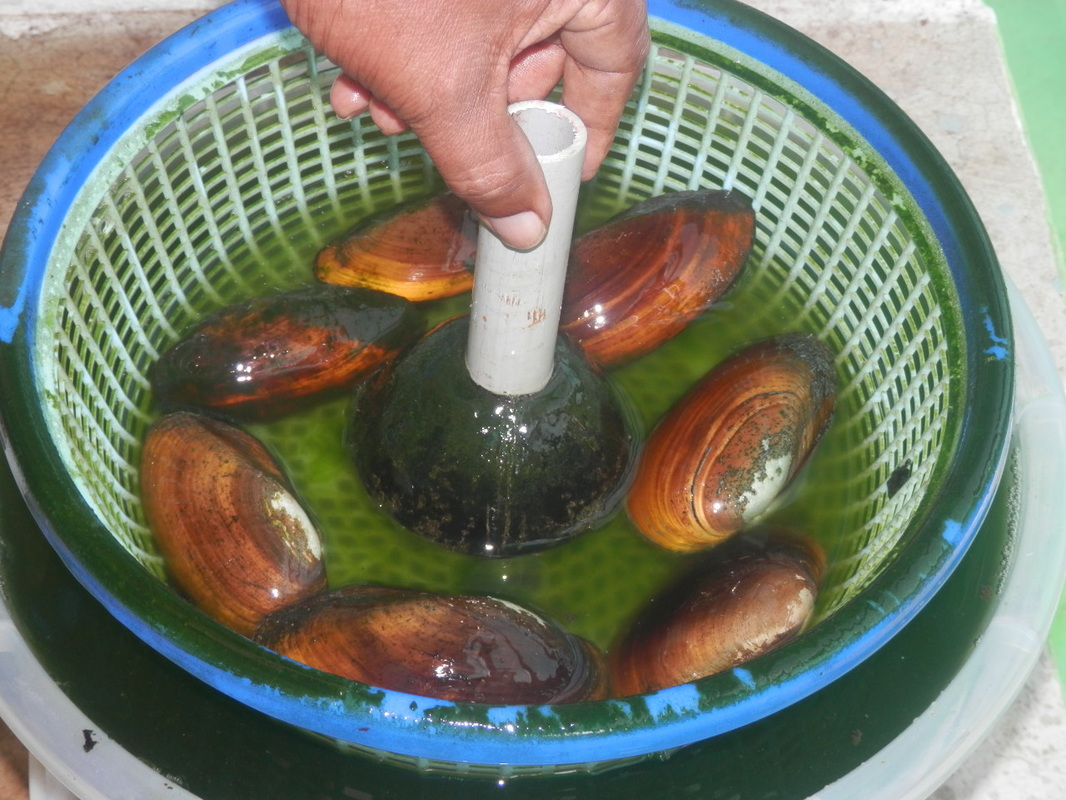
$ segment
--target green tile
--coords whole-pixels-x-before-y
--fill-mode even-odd
[[[1021,108],[1025,130],[1042,176],[1049,206],[1049,215],[1058,254],[1059,277],[1066,275],[1063,254],[1066,250],[1066,148],[1063,144],[1066,127],[1066,0],[984,0],[996,13],[1008,67]]]

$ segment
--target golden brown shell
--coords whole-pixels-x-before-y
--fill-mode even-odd
[[[425,322],[416,307],[400,297],[367,289],[319,285],[252,299],[222,309],[208,317],[159,357],[150,374],[156,400],[165,408],[190,406],[222,412],[237,419],[262,420],[284,415],[313,399],[325,398],[350,387],[390,361],[424,332]]]
[[[278,464],[259,441],[234,426],[196,414],[179,412],[159,418],[149,429],[143,448],[140,470],[142,501],[147,520],[174,583],[192,602],[216,620],[239,633],[250,635],[265,615],[325,588],[321,541],[314,524],[294,494]]]
[[[630,518],[644,536],[668,550],[689,551],[715,544],[759,518],[801,469],[830,423],[835,402],[835,373],[831,351],[815,337],[803,334],[790,334],[759,342],[738,352],[711,371],[660,421],[645,443],[626,505]]]
[[[678,334],[733,284],[747,258],[753,242],[755,215],[749,199],[736,192],[704,190],[676,192],[646,200],[575,240],[572,249],[560,323],[563,331],[583,348],[589,359],[603,366],[616,366],[635,360]]]
[[[282,611],[265,621],[255,639],[289,658],[330,673],[384,688],[453,701],[501,704],[566,703],[604,697],[606,672],[601,655],[592,645],[522,607],[490,597],[449,595],[385,587],[355,586],[329,592]]]
[[[323,282],[349,286],[360,286],[399,295],[411,301],[420,301],[444,298],[470,290],[473,280],[472,269],[477,239],[477,226],[467,213],[467,206],[452,193],[401,204],[367,219],[338,242],[321,249],[315,260],[315,276]]]
[[[622,696],[654,691],[694,680],[740,665],[791,640],[803,629],[814,609],[818,588],[825,574],[825,557],[820,547],[811,540],[775,529],[741,534],[696,559],[696,563],[652,600],[611,655],[611,673],[615,695]]]

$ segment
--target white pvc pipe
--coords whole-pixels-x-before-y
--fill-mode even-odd
[[[508,108],[532,144],[544,174],[552,202],[552,219],[542,244],[528,251],[517,251],[502,243],[484,224],[480,227],[475,265],[469,337],[466,361],[472,380],[495,394],[511,396],[534,393],[543,388],[552,374],[558,326],[587,135],[583,122],[572,112],[559,105],[544,101],[514,103]]]

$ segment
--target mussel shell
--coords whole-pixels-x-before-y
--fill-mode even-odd
[[[322,590],[326,581],[319,533],[273,456],[257,439],[232,425],[194,413],[176,412],[157,419],[147,433],[140,462],[140,485],[144,513],[173,583],[197,606],[227,627],[249,636],[265,615]]]
[[[713,545],[759,518],[805,464],[830,423],[835,403],[835,370],[831,351],[813,335],[787,334],[750,345],[719,364],[662,418],[646,441],[627,500],[628,515],[644,536],[669,550],[690,551]]]
[[[369,217],[338,242],[322,249],[315,259],[315,275],[320,281],[341,285],[365,287],[395,294],[412,301],[423,301],[448,297],[470,290],[473,280],[472,270],[477,240],[477,227],[464,202],[450,192],[437,196],[410,201]]]
[[[399,523],[433,541],[457,552],[494,557],[521,555],[552,547],[600,524],[620,508],[633,471],[640,438],[635,415],[611,381],[587,363],[581,352],[559,336],[554,371],[547,385],[540,392],[503,398],[474,383],[464,363],[470,318],[461,316],[437,327],[381,373],[356,390],[346,442],[368,495]]]
[[[257,641],[291,659],[339,676],[384,688],[452,701],[498,704],[567,703],[604,697],[606,673],[601,654],[591,645],[531,611],[491,597],[452,595],[384,587],[357,586],[334,590],[277,613],[264,622],[256,636]]]
[[[646,200],[573,241],[561,317],[561,329],[584,349],[589,359],[604,366],[620,366],[651,351],[676,335],[725,293],[736,279],[746,261],[753,242],[755,217],[751,202],[738,192],[704,190],[675,192]]]
[[[825,555],[813,540],[779,530],[759,530],[741,534],[702,555],[669,585],[651,600],[612,652],[610,660],[613,692],[619,696],[650,692],[695,680],[740,665],[781,645],[795,637],[809,621],[825,571]]]
[[[192,407],[214,410],[240,420],[262,420],[285,414],[312,399],[327,398],[366,377],[413,342],[426,330],[421,311],[403,298],[366,289],[315,285],[291,291],[252,299],[222,309],[201,321],[191,332],[162,354],[150,372],[155,399],[165,408]]]

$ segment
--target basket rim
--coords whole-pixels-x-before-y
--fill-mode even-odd
[[[649,0],[650,17],[720,41],[788,77],[844,118],[880,155],[911,193],[939,243],[965,307],[980,313],[962,319],[966,361],[964,417],[952,465],[936,504],[895,560],[857,597],[798,640],[738,669],[648,695],[569,706],[484,706],[440,701],[359,684],[292,663],[209,620],[168,589],[124,551],[101,524],[69,538],[63,532],[92,512],[71,502],[73,486],[53,445],[46,440],[43,414],[29,388],[37,383],[33,361],[34,321],[30,318],[55,237],[85,178],[157,96],[155,87],[180,83],[234,50],[291,28],[277,0],[235,0],[186,27],[132,63],[82,110],[49,152],[23,194],[0,253],[0,428],[18,484],[42,530],[79,581],[126,626],[157,650],[218,690],[271,716],[319,733],[389,752],[432,759],[492,764],[549,765],[603,762],[665,750],[710,737],[771,714],[808,695],[858,665],[915,616],[959,563],[988,511],[1005,464],[1014,398],[1013,341],[1008,297],[993,249],[978,215],[954,173],[926,137],[889,98],[843,61],[788,26],[734,0]],[[369,719],[374,721],[370,733],[357,732]],[[798,672],[787,665],[799,660],[807,666]]]

